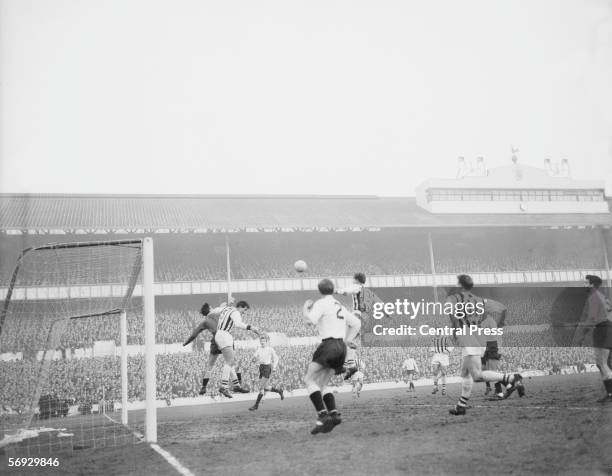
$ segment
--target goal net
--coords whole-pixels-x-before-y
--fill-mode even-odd
[[[152,240],[143,239],[52,244],[26,249],[19,256],[7,287],[0,289],[4,299],[0,309],[0,446],[18,454],[49,454],[57,451],[118,445],[140,441],[138,428],[128,428],[127,409],[143,401],[154,404],[155,392],[154,332],[152,276]],[[147,434],[155,439],[155,428],[147,428]],[[145,395],[145,388],[151,393],[151,379],[153,383],[153,396]],[[148,351],[145,365],[143,349]],[[134,357],[128,359],[129,348]],[[145,325],[145,314],[149,322]]]

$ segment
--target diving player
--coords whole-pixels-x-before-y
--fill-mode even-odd
[[[309,396],[318,416],[316,425],[310,433],[314,434],[331,432],[336,425],[341,423],[340,415],[337,410],[334,396],[329,384],[333,375],[341,373],[346,358],[347,348],[347,343],[353,343],[361,328],[361,321],[333,297],[334,291],[334,283],[328,279],[323,279],[318,284],[318,289],[322,297],[315,302],[307,300],[303,307],[303,315],[308,322],[317,326],[319,335],[322,341],[313,354],[312,361],[308,366],[304,379]]]
[[[441,375],[442,387],[441,395],[446,395],[446,376],[450,362],[449,355],[454,349],[454,347],[450,346],[450,338],[443,336],[436,336],[433,340],[433,346],[429,349],[433,352],[432,363],[432,369],[434,387],[431,394],[437,394],[439,390],[438,384],[439,378]]]

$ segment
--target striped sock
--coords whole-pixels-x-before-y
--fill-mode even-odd
[[[228,380],[221,380],[221,388],[227,389],[228,387],[228,382],[229,384]]]
[[[458,403],[457,404],[458,407],[467,407],[468,405],[468,403],[469,397],[467,397],[461,396]]]
[[[240,383],[238,379],[237,378],[233,380],[232,381],[232,387],[239,387],[240,385]]]
[[[442,386],[443,392],[446,388],[446,383],[443,383]]]

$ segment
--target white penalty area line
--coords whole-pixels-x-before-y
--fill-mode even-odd
[[[194,474],[187,468],[180,463],[172,454],[165,450],[155,443],[149,443],[150,447],[159,454],[180,474],[184,476],[194,476]]]
[[[166,460],[166,462],[174,468],[177,472],[183,476],[196,476],[187,468],[175,457],[171,453],[164,449],[156,443],[149,443],[149,446],[157,453]],[[135,436],[140,440],[144,442],[144,436],[143,434],[128,428],[133,434]],[[124,426],[121,423],[104,414],[104,416],[112,422]]]

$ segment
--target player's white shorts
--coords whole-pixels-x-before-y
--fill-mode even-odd
[[[432,362],[432,366],[435,366],[448,367],[450,363],[448,354],[440,354],[438,353],[433,355]]]
[[[462,357],[471,356],[476,356],[481,357],[483,356],[486,349],[486,347],[463,347],[462,350]]]
[[[351,381],[356,383],[360,382],[363,383],[364,376],[363,372],[359,371],[358,371],[354,373],[351,378]]]
[[[229,347],[233,346],[234,341],[232,336],[229,332],[222,330],[218,330],[215,335],[215,341],[220,350],[226,348],[224,347]]]

